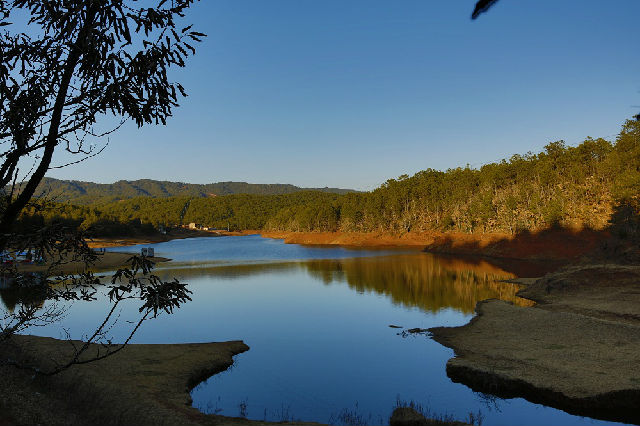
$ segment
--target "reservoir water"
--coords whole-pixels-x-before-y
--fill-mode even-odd
[[[432,414],[466,420],[471,412],[482,418],[485,425],[535,425],[548,424],[581,425],[613,424],[576,416],[518,398],[505,400],[474,392],[462,384],[453,383],[446,375],[445,365],[454,352],[430,339],[427,333],[407,333],[407,329],[463,325],[472,318],[476,302],[495,297],[521,305],[529,302],[516,298],[517,286],[500,281],[517,276],[525,265],[497,265],[478,259],[444,257],[413,251],[366,250],[288,245],[281,241],[249,236],[176,240],[151,245],[157,254],[174,260],[157,266],[156,274],[168,280],[175,277],[189,284],[193,300],[171,315],[163,315],[142,325],[132,343],[176,343],[242,340],[252,349],[235,357],[234,366],[198,385],[192,392],[194,406],[205,412],[269,421],[300,420],[334,424],[386,424],[397,402],[418,404]],[[81,338],[102,321],[109,305],[104,296],[95,302],[73,304],[62,322],[27,332],[43,336]],[[114,342],[125,339],[129,320],[136,319],[137,307],[125,306],[112,333]],[[112,249],[116,251],[139,252],[139,246]],[[13,303],[0,292],[6,309]]]

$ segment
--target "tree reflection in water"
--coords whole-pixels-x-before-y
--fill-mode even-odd
[[[191,277],[207,276],[219,279],[237,279],[272,272],[284,273],[301,269],[305,270],[313,277],[328,285],[346,282],[349,287],[361,293],[372,292],[389,297],[394,304],[420,309],[427,312],[435,312],[449,308],[468,314],[473,314],[476,303],[482,300],[494,298],[511,302],[520,306],[531,306],[533,302],[517,297],[516,294],[520,286],[502,281],[517,277],[516,273],[524,266],[526,271],[531,269],[531,264],[510,268],[505,265],[497,266],[486,260],[475,258],[463,258],[437,255],[426,253],[407,254],[351,258],[240,264],[203,264],[196,267],[192,264],[186,264],[179,272],[174,269],[163,272],[169,275],[178,276],[183,280],[187,280]],[[163,275],[162,271],[158,269],[158,274]]]
[[[520,306],[531,306],[533,302],[517,297],[518,285],[502,281],[515,278],[515,274],[481,259],[447,257],[425,253],[381,256],[297,261],[239,264],[213,264],[189,265],[169,264],[171,269],[157,269],[158,276],[179,276],[182,281],[193,277],[211,276],[220,279],[236,279],[276,271],[280,273],[304,269],[313,277],[328,285],[346,282],[349,287],[360,293],[371,292],[389,297],[392,303],[433,313],[450,308],[468,314],[473,314],[476,303],[482,300],[494,298],[511,302]],[[0,300],[6,309],[13,310],[18,303],[38,303],[37,289],[22,288],[19,292],[8,289],[0,289]]]
[[[515,274],[507,272],[484,261],[474,263],[460,259],[441,257],[424,253],[422,254],[330,260],[316,260],[304,262],[310,273],[327,284],[337,281],[346,281],[349,286],[359,292],[373,292],[389,297],[393,303],[408,307],[416,307],[424,311],[437,312],[443,309],[452,308],[467,314],[472,313],[478,301],[493,298],[508,301],[521,306],[531,306],[533,302],[517,297],[516,294],[520,287],[511,283],[502,282],[502,280],[516,278]]]

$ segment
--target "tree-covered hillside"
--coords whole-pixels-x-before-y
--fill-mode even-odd
[[[372,192],[347,194],[338,198],[332,203],[311,203],[281,210],[267,222],[266,228],[277,230],[321,231],[386,231],[397,232],[437,230],[442,231],[454,230],[471,233],[496,231],[513,233],[522,230],[534,231],[554,226],[603,228],[609,225],[613,213],[616,222],[637,230],[640,192],[640,121],[626,121],[615,142],[589,138],[576,147],[566,146],[562,141],[549,143],[543,152],[514,155],[510,159],[485,165],[478,169],[467,167],[440,171],[429,169],[416,174],[389,180]]]
[[[337,194],[317,191],[301,191],[288,194],[270,195],[235,194],[210,198],[194,197],[168,197],[162,198],[140,197],[124,200],[88,205],[76,205],[68,203],[49,202],[44,204],[36,204],[27,209],[22,216],[21,226],[32,224],[44,225],[48,223],[59,222],[87,231],[92,235],[101,236],[127,235],[152,232],[159,227],[168,228],[187,224],[194,222],[204,226],[222,229],[259,229],[264,228],[268,219],[275,216],[281,209],[304,205],[331,205],[341,196]]]
[[[475,169],[468,167],[440,171],[431,169],[389,180],[372,192],[339,194],[315,191],[305,191],[276,195],[223,195],[216,197],[204,197],[199,194],[161,198],[139,197],[126,200],[80,207],[58,203],[38,213],[34,211],[25,215],[43,221],[70,220],[82,228],[96,231],[106,228],[102,225],[129,224],[136,226],[178,225],[193,222],[215,228],[283,230],[288,231],[377,231],[399,233],[411,231],[456,231],[472,233],[534,231],[555,226],[602,229],[612,224],[627,233],[638,231],[640,207],[640,121],[626,121],[615,142],[589,138],[575,147],[566,146],[562,141],[549,143],[543,152],[519,155]]]
[[[89,182],[45,178],[35,191],[35,196],[59,202],[69,202],[83,205],[135,198],[136,197],[151,197],[155,198],[168,197],[209,197],[234,194],[247,194],[266,195],[285,194],[308,190],[343,194],[353,191],[348,189],[330,188],[315,188],[307,189],[288,184],[252,184],[244,182],[220,182],[208,184],[195,184],[144,179],[131,181],[121,180],[111,184],[101,184]]]

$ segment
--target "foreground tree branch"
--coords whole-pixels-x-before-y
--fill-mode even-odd
[[[187,96],[182,86],[168,79],[168,70],[173,67],[184,67],[186,58],[195,53],[195,43],[201,41],[205,34],[191,30],[191,25],[178,29],[178,22],[195,0],[158,0],[155,7],[143,8],[136,1],[114,0],[66,0],[62,1],[0,0],[0,27],[3,31],[0,40],[0,146],[5,146],[5,151],[0,154],[0,191],[4,191],[4,207],[0,212],[0,235],[9,232],[12,224],[35,193],[37,187],[51,166],[53,155],[62,142],[67,141],[65,151],[90,156],[92,151],[83,149],[82,144],[87,136],[94,137],[98,132],[93,129],[101,117],[114,116],[120,121],[131,119],[140,127],[146,124],[164,124],[178,103],[178,98]],[[38,155],[38,165],[26,176],[18,176],[20,162],[33,155]],[[26,29],[16,28],[10,19],[19,12],[27,12],[30,16]],[[68,142],[68,136],[75,136],[80,145],[75,150]]]
[[[116,272],[107,287],[89,271],[74,275],[59,274],[55,269],[66,262],[79,261],[89,267],[97,258],[81,233],[58,224],[25,228],[16,224],[26,206],[39,208],[33,199],[39,185],[52,166],[53,155],[60,150],[83,157],[67,164],[74,164],[102,152],[86,145],[88,139],[99,139],[118,129],[126,120],[133,120],[139,128],[148,124],[165,124],[180,98],[187,96],[183,87],[167,77],[171,68],[184,67],[187,58],[196,52],[195,45],[206,35],[192,30],[190,25],[179,26],[187,10],[198,0],[152,0],[144,3],[134,0],[0,0],[0,183],[0,242],[2,291],[14,292],[17,304],[0,315],[0,344],[30,328],[52,324],[63,318],[71,301],[96,301],[99,288],[107,288],[111,306],[104,320],[82,344],[74,347],[74,354],[69,361],[46,371],[24,365],[39,374],[55,374],[74,365],[95,361],[113,355],[125,347],[143,322],[163,312],[169,313],[190,299],[186,285],[177,281],[164,282],[151,273],[152,264],[148,259],[132,257],[130,266]],[[109,331],[117,321],[116,309],[126,300],[138,301],[140,318],[134,322],[126,340],[114,346],[109,338]],[[19,253],[47,263],[48,269],[42,274],[25,274],[13,263],[5,263],[6,259]],[[26,25],[19,26],[12,21],[27,15]],[[19,171],[27,162],[33,164],[25,175]],[[100,344],[98,353],[87,353],[94,343]],[[110,130],[96,128],[105,119]]]

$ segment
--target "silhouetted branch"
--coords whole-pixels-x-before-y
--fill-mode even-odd
[[[498,0],[479,0],[476,4],[474,10],[472,14],[471,19],[475,19],[481,14],[489,10]]]

